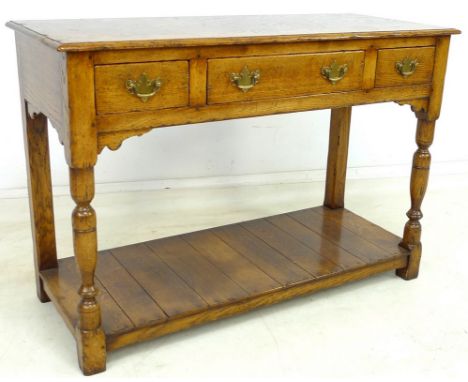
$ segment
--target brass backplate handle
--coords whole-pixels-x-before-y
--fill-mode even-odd
[[[142,102],[146,102],[160,90],[162,82],[159,78],[154,79],[150,79],[146,73],[142,73],[138,79],[134,80],[128,79],[125,84],[128,92],[138,97]]]
[[[244,66],[240,73],[231,73],[230,76],[231,83],[239,88],[241,91],[246,92],[252,88],[259,82],[260,78],[260,73],[259,69],[253,70],[255,71],[250,71],[247,66]]]
[[[343,79],[348,70],[348,65],[346,64],[339,64],[335,61],[334,61],[329,65],[331,66],[323,67],[321,69],[321,73],[323,77],[330,81],[333,85]]]
[[[395,67],[399,74],[406,78],[407,77],[413,74],[416,70],[416,68],[419,64],[420,63],[416,60],[418,59],[414,59],[407,57],[400,61],[396,62]]]

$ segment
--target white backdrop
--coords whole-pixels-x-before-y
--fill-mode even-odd
[[[126,141],[118,151],[110,152],[106,149],[100,157],[96,169],[96,182],[101,183],[120,183],[119,188],[142,187],[147,180],[155,187],[185,185],[241,183],[248,179],[263,182],[285,180],[293,181],[323,176],[328,138],[328,110],[176,127],[154,130],[142,138],[132,138]],[[43,0],[39,2],[28,1],[1,2],[0,11],[2,20],[18,19],[163,16],[245,14],[302,13],[324,13],[353,12],[459,28],[468,33],[468,17],[459,9],[461,1],[413,1],[393,0],[389,2],[335,0],[331,2],[294,1],[280,2],[241,0],[229,2],[201,0],[160,2],[140,0],[103,2],[84,0],[77,2],[62,2]],[[354,107],[349,157],[350,177],[389,176],[407,174],[414,149],[415,119],[408,106],[402,107],[395,104]],[[467,87],[466,65],[468,57],[466,36],[462,35],[452,39],[442,115],[438,122],[435,143],[432,149],[435,171],[452,172],[468,170],[468,125],[463,117],[467,104],[462,89]],[[2,85],[1,97],[2,115],[0,146],[0,196],[15,196],[26,187],[26,179],[13,31],[3,28],[0,32],[0,42],[4,56],[1,61]],[[53,129],[50,133],[54,185],[65,185],[68,181],[68,172],[64,161],[63,150]]]

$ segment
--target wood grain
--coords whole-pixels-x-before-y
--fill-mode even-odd
[[[377,61],[377,54],[378,50],[374,45],[370,44],[366,50],[365,57],[365,61],[363,75],[363,81],[362,85],[363,89],[369,90],[373,88],[375,84],[376,69]]]
[[[101,252],[95,282],[100,291],[97,298],[102,310],[102,327],[106,335],[107,350],[111,350],[132,343],[284,300],[292,297],[368,276],[374,273],[406,267],[409,251],[398,246],[399,238],[346,210],[318,207],[255,220],[108,250]],[[60,259],[58,267],[40,272],[47,291],[72,328],[77,320],[76,304],[79,300],[76,291],[81,279],[72,258]],[[369,256],[359,256],[363,251]]]
[[[292,262],[284,255],[253,235],[239,224],[235,224],[228,226],[220,227],[212,229],[213,233],[220,238],[231,247],[241,254],[272,278],[284,286],[301,282],[310,278],[310,274],[299,266]]]
[[[310,229],[320,234],[353,255],[366,263],[370,262],[379,261],[378,259],[387,258],[401,255],[397,246],[390,253],[378,247],[374,244],[356,233],[340,225],[335,221],[312,210],[310,211],[300,211],[289,213],[289,216],[296,220]]]
[[[336,108],[331,110],[328,153],[325,192],[324,205],[330,208],[344,208],[344,198],[346,177],[349,141],[352,107],[345,107],[343,108]]]
[[[247,297],[247,293],[245,290],[209,261],[198,253],[194,248],[185,241],[178,237],[175,237],[162,240],[154,240],[145,244],[160,258],[182,279],[206,301],[210,306],[225,303]],[[210,275],[209,279],[206,275]]]
[[[354,269],[335,276],[320,278],[313,282],[300,283],[289,287],[224,306],[220,306],[209,310],[204,311],[188,316],[181,317],[162,325],[160,324],[139,328],[133,331],[108,337],[107,342],[108,350],[112,351],[131,344],[159,337],[213,321],[237,315],[255,309],[279,303],[296,297],[339,286],[343,284],[367,278],[377,274],[399,268],[405,265],[407,262],[406,258],[396,258],[391,260],[387,260],[361,268]]]
[[[96,271],[96,276],[103,287],[109,293],[125,313],[131,322],[133,327],[136,327],[147,324],[153,324],[166,321],[168,317],[159,306],[131,275],[114,257],[110,251],[105,251],[99,254],[99,259]],[[126,288],[121,288],[123,283]]]
[[[357,90],[361,88],[364,57],[364,51],[357,51],[353,52],[325,53],[313,54],[239,58],[209,59],[208,64],[208,103],[211,104],[285,97],[312,94]],[[261,75],[260,80],[252,89],[244,93],[231,83],[230,78],[231,73],[239,73],[245,65],[251,70],[259,70]],[[321,69],[331,65],[335,60],[339,65],[348,64],[348,71],[342,80],[333,84],[321,75]]]
[[[206,84],[207,72],[207,63],[206,59],[196,58],[198,59],[190,59],[190,105],[196,107],[205,105],[207,100],[207,88]]]
[[[355,14],[312,14],[306,15],[219,16],[164,18],[144,18],[69,20],[13,21],[6,24],[12,28],[18,30],[62,51],[79,51],[147,48],[158,47],[222,45],[307,41],[340,40],[385,37],[403,37],[449,35],[459,33],[457,29],[447,28]]]
[[[269,276],[254,264],[212,233],[208,231],[202,231],[184,235],[181,237],[189,243],[206,259],[223,272],[250,294],[260,293],[265,290],[277,289],[281,285]]]
[[[98,114],[124,113],[138,111],[151,111],[161,109],[185,106],[189,105],[189,69],[187,61],[172,61],[166,62],[145,63],[139,63],[116,65],[99,65],[95,67],[96,105],[96,110]],[[160,79],[162,84],[160,90],[146,102],[142,102],[138,97],[129,93],[125,86],[126,80],[136,80],[145,72],[150,79]]]
[[[331,210],[327,208],[314,208],[313,211],[323,215],[337,224],[351,231],[382,249],[392,254],[396,252],[401,251],[399,246],[397,244],[401,239],[396,235],[388,231],[382,229],[377,225],[345,209]]]
[[[321,255],[305,245],[286,232],[289,222],[282,222],[286,227],[274,225],[267,219],[258,220],[242,223],[242,226],[274,249],[280,252],[292,262],[308,272],[312,278],[317,278],[335,273],[339,273],[343,269],[340,265],[328,260],[327,256]]]
[[[433,82],[432,91],[425,119],[430,121],[434,121],[438,119],[440,114],[445,78],[449,50],[450,38],[438,38],[437,40],[434,63]]]
[[[378,87],[386,87],[430,83],[432,80],[432,76],[434,64],[434,55],[435,51],[434,47],[423,47],[421,48],[382,49],[378,51],[375,86]],[[416,59],[418,64],[414,73],[407,77],[402,76],[396,69],[396,63],[406,59],[404,58]]]
[[[47,120],[43,114],[38,114],[31,116],[28,110],[28,106],[25,101],[23,104],[24,140],[28,179],[29,200],[33,243],[36,284],[36,292],[38,297],[41,302],[51,301],[44,290],[42,281],[40,277],[40,271],[43,270],[57,267],[57,257],[55,231],[53,201],[50,166]]]
[[[95,273],[97,262],[97,251],[96,214],[91,204],[95,192],[94,175],[94,167],[87,168],[70,168],[70,193],[76,205],[72,213],[73,245],[76,263],[79,269],[81,282],[78,291],[80,298],[77,308],[78,312],[78,317],[75,328],[75,335],[77,342],[79,363],[84,375],[90,375],[103,371],[106,367],[106,357],[105,336],[102,325],[101,307],[97,299],[98,291],[96,286]]]
[[[70,331],[74,334],[78,319],[77,308],[79,301],[79,296],[76,292],[80,286],[81,280],[73,256],[65,259],[59,259],[59,267],[41,271],[41,277],[44,281],[44,285],[56,307],[63,317]],[[96,286],[99,291],[97,298],[101,307],[102,313],[102,327],[107,335],[125,332],[132,330],[135,326],[109,293],[97,278],[96,281]]]
[[[421,37],[361,39],[322,41],[303,42],[297,41],[286,43],[250,44],[184,47],[135,49],[105,50],[93,52],[94,61],[97,65],[103,64],[142,62],[151,62],[165,60],[184,60],[237,57],[264,56],[333,52],[342,51],[352,51],[373,49],[436,46],[436,37]]]
[[[407,213],[408,220],[404,228],[403,238],[400,245],[412,252],[407,267],[397,270],[396,274],[407,281],[418,277],[421,257],[422,253],[421,232],[422,229],[420,221],[422,217],[421,205],[425,195],[428,183],[431,159],[431,154],[429,150],[434,138],[435,123],[438,118],[440,113],[445,74],[447,63],[449,44],[449,39],[445,38],[440,38],[436,45],[433,80],[434,84],[427,108],[419,109],[413,109],[418,120],[416,131],[416,142],[418,147],[413,156],[413,162],[410,181],[410,185],[411,207]]]
[[[458,30],[363,16],[343,15],[300,15],[33,21],[7,23],[16,33],[21,96],[23,111],[38,292],[41,301],[51,299],[76,338],[79,362],[84,374],[98,373],[106,368],[106,352],[130,344],[259,307],[389,270],[406,279],[417,277],[421,252],[421,204],[427,186],[430,158],[429,148],[441,106],[450,35]],[[96,216],[91,204],[94,194],[94,167],[102,148],[117,149],[124,140],[160,127],[328,108],[332,109],[327,176],[324,206],[100,252],[98,263]],[[410,105],[418,119],[415,152],[410,186],[411,206],[402,239],[343,209],[351,106],[391,101]],[[70,191],[76,205],[72,215],[75,258],[56,259],[46,117],[57,128],[70,171]],[[163,81],[162,88],[146,104],[126,90],[125,80],[137,78],[144,72]],[[261,71],[260,81],[247,92],[242,92],[230,82],[230,73],[241,71],[244,66]],[[349,65],[346,75],[334,85],[322,77],[321,69],[335,62]],[[414,74],[404,77],[396,70],[396,62],[408,57],[419,60]]]
[[[94,65],[92,57],[88,54],[84,53],[67,53],[67,82],[66,86],[68,102],[68,139],[66,144],[64,142],[65,154],[68,165],[72,168],[89,168],[94,166],[97,160],[97,130],[95,124],[95,90]]]
[[[266,218],[268,221],[280,228],[300,242],[310,248],[316,253],[332,262],[334,264],[339,265],[340,268],[345,270],[365,265],[365,263],[356,256],[353,255],[323,236],[309,229],[309,228],[295,220],[286,214]],[[319,209],[314,209],[314,211],[321,211],[320,207]],[[330,215],[334,216],[335,212]],[[394,241],[392,245],[396,245]],[[357,215],[351,214],[353,216]]]
[[[24,99],[34,108],[47,117],[58,132],[60,141],[65,145],[69,145],[68,120],[68,110],[66,88],[65,80],[66,76],[66,54],[58,52],[49,47],[39,43],[34,39],[19,32],[15,33],[18,69],[22,99],[22,103]]]
[[[421,225],[420,221],[423,217],[421,207],[427,189],[431,158],[429,148],[433,142],[435,125],[435,121],[428,121],[422,118],[418,118],[416,134],[416,142],[418,147],[413,156],[413,162],[411,174],[410,185],[411,208],[407,212],[408,221],[405,225],[403,237],[401,244],[403,247],[411,251],[410,260],[407,267],[397,271],[397,275],[407,280],[415,279],[418,275],[422,249],[421,238]]]
[[[182,124],[224,120],[228,119],[277,114],[292,112],[342,107],[388,101],[421,98],[427,97],[430,93],[431,85],[415,85],[413,86],[374,89],[367,91],[361,91],[342,93],[334,93],[268,100],[211,105],[197,108],[182,108],[159,110],[158,113],[144,112],[116,115],[106,115],[98,116],[96,123],[99,132],[98,145],[100,149],[106,146],[114,149],[120,147],[123,141],[129,137],[142,135],[154,128],[178,125]]]
[[[147,292],[158,304],[168,317],[172,317],[202,310],[208,308],[207,302],[201,297],[188,285],[167,265],[161,260],[145,245],[139,244],[140,245],[129,246],[113,249],[110,251],[128,272]]]

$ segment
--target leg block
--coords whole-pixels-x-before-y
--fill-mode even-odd
[[[92,375],[106,370],[106,349],[104,332],[100,329],[92,331],[84,331],[77,328],[75,336],[76,335],[78,359],[80,367],[84,375]]]

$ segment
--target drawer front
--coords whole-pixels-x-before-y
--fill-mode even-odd
[[[383,49],[378,51],[375,86],[379,87],[398,86],[429,83],[432,81],[432,75],[434,63],[434,59],[435,47],[421,47],[419,48]]]
[[[347,91],[361,89],[364,63],[364,51],[359,51],[344,52],[272,56],[235,58],[212,59],[208,61],[208,104],[290,97],[304,95]],[[251,88],[240,88],[235,82],[236,78],[242,87],[247,83],[247,87],[255,83]],[[334,83],[326,77],[326,68],[331,79],[335,79]],[[256,72],[258,81],[253,77]]]
[[[167,108],[187,106],[189,102],[189,87],[188,82],[189,76],[188,61],[167,61],[163,62],[140,63],[107,65],[95,66],[96,105],[97,113],[102,114],[123,113],[135,111],[147,111]]]

